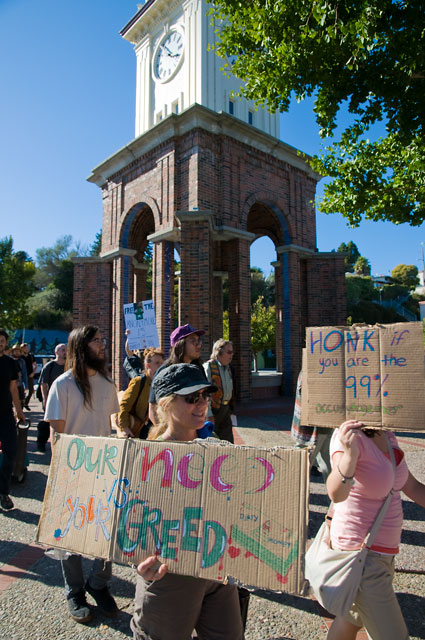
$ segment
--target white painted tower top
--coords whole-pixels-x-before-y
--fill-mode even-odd
[[[255,109],[254,104],[242,98],[232,98],[232,91],[236,92],[240,86],[240,81],[233,77],[227,77],[221,69],[226,62],[207,48],[217,40],[211,23],[206,0],[147,0],[135,15],[120,32],[123,37],[134,45],[137,58],[136,108],[135,136],[139,137],[172,113],[179,113],[196,103],[217,112],[225,112],[279,139],[279,113],[273,114],[262,108]]]

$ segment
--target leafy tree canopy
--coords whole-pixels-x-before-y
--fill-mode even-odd
[[[59,270],[62,262],[78,255],[78,249],[73,246],[73,239],[71,235],[64,235],[58,239],[53,247],[42,247],[36,250],[36,254],[37,274],[35,279],[38,287],[42,289],[52,282]]]
[[[341,243],[338,248],[336,252],[346,253],[344,260],[345,267],[347,272],[354,272],[354,265],[361,254],[357,246],[352,240],[347,243]]]
[[[254,355],[255,371],[257,371],[257,354],[263,350],[275,347],[276,333],[276,328],[275,307],[271,306],[267,308],[264,304],[263,298],[260,296],[252,306],[251,317],[251,347]]]
[[[366,276],[370,276],[371,272],[371,266],[367,258],[360,256],[354,265],[354,271],[357,275]]]
[[[358,226],[362,218],[420,225],[425,219],[425,136],[423,130],[425,115],[425,15],[423,3],[418,0],[362,0],[343,4],[335,0],[252,0],[248,2],[233,0],[212,0],[211,12],[216,21],[218,42],[215,48],[224,59],[235,56],[232,66],[226,60],[224,68],[244,82],[239,94],[273,110],[287,111],[293,96],[299,101],[309,96],[314,96],[314,109],[322,138],[334,135],[339,109],[344,105],[352,117],[352,122],[334,143],[310,162],[316,171],[334,179],[325,188],[324,197],[319,206],[324,213],[341,212],[352,226]],[[374,142],[365,139],[370,126],[379,121],[386,122],[386,136]]]
[[[369,277],[365,277],[347,276],[345,280],[346,284],[347,304],[357,304],[360,300],[367,301],[379,301],[379,292],[373,285],[372,279]]]
[[[406,286],[412,289],[419,285],[418,269],[415,265],[411,265],[399,264],[392,271],[392,277],[395,282]]]
[[[96,235],[95,239],[94,241],[90,247],[90,256],[96,256],[100,255],[101,250],[102,238],[102,230],[100,230]]]
[[[390,300],[400,298],[407,298],[410,292],[409,288],[404,285],[398,284],[391,284],[385,285],[381,288],[381,296],[382,300]]]
[[[13,252],[13,241],[11,237],[7,237],[0,240],[0,327],[11,330],[25,326],[30,316],[27,305],[28,298],[34,290],[33,280],[35,272],[35,265],[24,251]]]
[[[263,304],[267,307],[274,304],[274,298],[275,294],[274,287],[274,273],[265,278],[263,271],[258,267],[254,266],[250,268],[251,282],[251,304],[254,304],[260,296],[263,300]]]

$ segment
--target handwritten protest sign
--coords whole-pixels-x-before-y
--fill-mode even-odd
[[[294,593],[300,593],[304,582],[302,565],[305,546],[308,505],[308,455],[306,451],[282,448],[260,449],[199,440],[192,443],[161,442],[126,439],[57,435],[37,538],[41,544],[121,563],[136,563],[154,553],[167,563],[171,572],[224,581],[228,575],[248,585]]]
[[[301,422],[308,425],[335,427],[348,419],[355,419],[369,425],[412,430],[425,429],[425,378],[423,332],[422,322],[412,322],[387,325],[342,327],[315,327],[306,329],[306,347],[303,354],[303,377]]]
[[[130,332],[127,338],[130,350],[134,350],[143,349],[147,347],[158,347],[159,343],[155,317],[155,312],[153,300],[147,300],[142,302],[126,304],[124,306],[124,312],[125,326]]]

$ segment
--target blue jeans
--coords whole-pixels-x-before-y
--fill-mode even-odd
[[[0,439],[2,451],[2,462],[0,468],[0,494],[4,494],[8,495],[10,491],[10,483],[17,451],[17,428],[13,413],[4,416],[0,416]]]
[[[82,567],[82,556],[73,554],[61,562],[65,586],[65,592],[68,599],[75,596],[85,590],[85,582]],[[112,563],[101,559],[94,559],[88,581],[92,588],[98,590],[104,588],[111,577],[112,573]]]

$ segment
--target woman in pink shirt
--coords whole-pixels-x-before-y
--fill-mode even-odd
[[[394,452],[396,465],[395,477],[388,449],[388,441],[382,429],[365,429],[362,424],[354,420],[345,421],[334,433],[330,445],[332,469],[327,481],[327,490],[334,504],[330,532],[332,546],[341,550],[354,550],[360,547],[388,493],[394,488],[394,492],[380,529],[368,554],[359,590],[354,604],[346,616],[335,619],[327,636],[327,640],[355,640],[358,630],[364,626],[371,640],[409,640],[408,632],[392,586],[394,567],[394,556],[398,551],[403,520],[403,515],[400,490],[419,505],[425,506],[425,485],[419,482],[409,471],[403,454],[398,445],[395,435],[391,432],[386,432]]]

